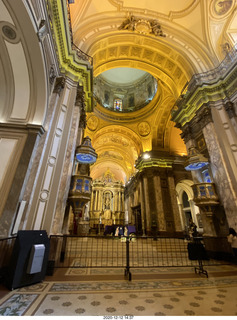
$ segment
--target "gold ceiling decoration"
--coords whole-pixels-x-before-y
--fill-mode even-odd
[[[145,121],[144,122],[140,122],[138,125],[138,131],[141,136],[145,136],[149,135],[151,129],[149,123]]]
[[[121,30],[125,30],[134,31],[141,34],[152,34],[156,36],[165,37],[166,37],[161,28],[161,26],[157,20],[151,19],[148,20],[144,19],[138,18],[132,15],[128,15],[130,16],[120,25],[118,29]]]
[[[140,154],[152,150],[158,150],[171,155],[179,155],[188,154],[185,145],[180,135],[180,130],[175,126],[171,116],[171,112],[186,83],[197,73],[203,73],[218,66],[228,50],[228,45],[220,46],[226,43],[232,44],[236,38],[236,18],[234,18],[234,11],[237,5],[237,0],[228,1],[214,0],[158,0],[101,0],[79,0],[70,6],[73,37],[74,42],[79,48],[93,57],[93,74],[95,78],[107,70],[119,68],[131,68],[138,69],[148,72],[158,80],[158,92],[152,101],[142,109],[129,113],[113,112],[105,108],[98,103],[94,105],[93,113],[87,113],[87,127],[84,134],[91,138],[92,144],[98,154],[97,162],[91,167],[91,176],[96,179],[102,176],[108,168],[115,176],[117,180],[122,180],[126,183],[136,171],[134,165]],[[114,81],[118,80],[115,74]]]

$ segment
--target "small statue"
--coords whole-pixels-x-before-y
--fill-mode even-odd
[[[135,25],[138,19],[136,18],[132,15],[130,16],[120,25],[118,29],[120,30],[124,29],[122,30],[129,30],[134,31],[135,29]]]

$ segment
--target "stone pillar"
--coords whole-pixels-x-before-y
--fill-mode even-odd
[[[90,207],[90,211],[92,214],[93,217],[94,207],[94,195],[95,197],[94,192],[93,190],[91,197]]]
[[[174,177],[171,175],[169,175],[168,178],[168,183],[170,195],[170,198],[173,214],[175,226],[175,231],[181,232],[182,230],[182,228],[180,218],[178,205],[177,200],[176,190],[174,181]]]
[[[118,191],[118,210],[120,213],[121,209],[121,193],[122,192]]]
[[[66,202],[65,200],[69,190],[69,182],[67,182],[71,178],[65,176],[70,162],[71,151],[73,147],[73,142],[70,147],[71,140],[70,140],[73,117],[75,109],[75,99],[77,91],[77,84],[69,79],[66,78],[65,85],[61,91],[48,137],[47,144],[42,155],[39,169],[34,193],[31,200],[31,206],[28,207],[26,229],[45,229],[49,235],[57,229],[52,230],[57,204],[59,205],[58,210],[60,211],[59,215],[63,216],[65,208]],[[59,197],[59,194],[62,191]]]
[[[157,172],[154,176],[154,184],[155,190],[156,204],[158,215],[157,213],[158,225],[158,231],[166,231],[166,226],[164,213],[162,197],[161,188],[160,178],[158,175],[158,173]]]
[[[235,111],[234,104],[230,101],[226,103],[225,103],[224,107],[226,112],[227,113],[233,127],[233,130],[234,128],[236,135],[237,133],[237,116]]]
[[[102,198],[102,190],[99,189],[98,192],[99,197],[98,204],[98,210],[101,212],[103,208],[102,207],[103,203]]]
[[[122,212],[126,211],[125,210],[124,199],[124,189],[122,192]]]
[[[139,184],[140,191],[140,195],[141,211],[142,224],[143,236],[147,235],[146,234],[146,226],[145,221],[146,223],[145,216],[145,207],[144,196],[143,183],[142,179],[140,179]]]
[[[169,187],[168,181],[167,172],[163,172],[162,176],[161,177],[161,190],[163,206],[165,220],[166,226],[166,231],[169,233],[174,233],[175,231],[175,226],[174,215],[171,201],[171,197]]]
[[[223,131],[224,134],[225,132],[227,143],[228,141],[228,146],[230,146],[229,150],[235,162],[235,170],[237,167],[237,134],[233,127],[232,123],[233,122],[236,126],[236,122],[234,117],[232,116],[231,118],[229,117],[231,115],[233,115],[233,111],[235,110],[230,111],[230,107],[228,108],[227,109],[229,112],[229,116],[228,115],[228,114],[224,105],[219,104],[215,109],[219,110],[218,111],[219,118],[220,118]],[[232,122],[231,121],[232,118]]]
[[[130,192],[129,194],[128,209],[128,217],[129,223],[133,223],[134,221],[133,222],[132,208],[131,208],[133,204],[132,202],[132,198]]]
[[[72,173],[73,164],[76,145],[77,130],[79,123],[80,114],[78,106],[75,106],[74,112],[71,125],[70,135],[68,143],[67,151],[65,156],[63,169],[60,186],[59,188],[57,205],[52,227],[51,232],[54,234],[60,234],[62,231],[62,225],[64,217],[64,213],[66,205],[68,194],[64,190],[69,190],[70,182],[71,181],[69,177],[71,177]]]
[[[146,229],[148,233],[151,232],[151,223],[150,210],[149,197],[148,184],[148,180],[147,176],[143,176],[144,195],[145,204],[145,208],[146,218],[145,216],[146,224],[147,228]]]
[[[118,193],[119,192],[115,191],[114,198],[114,204],[115,202],[114,210],[115,212],[118,211]]]
[[[215,129],[212,122],[205,127],[203,131],[209,153],[211,162],[213,177],[215,182],[218,195],[222,202],[225,209],[226,215],[230,226],[237,227],[237,216],[236,214],[237,210],[237,206],[236,191],[233,190],[232,182],[227,170],[225,163],[220,145],[215,133]]]
[[[215,183],[218,196],[224,207],[229,226],[236,227],[237,229],[237,181],[235,177],[237,169],[237,152],[236,135],[229,125],[229,120],[223,108],[220,104],[213,108],[211,114],[211,108],[206,107],[201,110],[197,116],[198,116],[205,140],[209,155],[211,164],[213,178]],[[213,122],[213,117],[215,120],[215,125]]]

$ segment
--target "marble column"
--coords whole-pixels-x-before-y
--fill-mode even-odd
[[[95,211],[98,211],[98,190],[95,190]]]
[[[99,189],[98,192],[99,197],[98,202],[98,211],[100,211],[101,213],[102,209],[102,204],[103,206],[102,198],[102,190]]]
[[[94,191],[92,191],[91,199],[90,206],[90,214],[91,212],[93,217],[94,207]]]
[[[122,191],[122,211],[124,212],[125,211],[124,200],[124,191]]]
[[[51,231],[54,234],[60,234],[62,231],[62,226],[64,217],[64,213],[68,196],[68,192],[65,192],[65,190],[69,191],[73,165],[76,146],[76,139],[77,135],[80,116],[79,108],[76,105],[73,113],[71,126],[70,135],[68,142],[66,154],[64,162],[63,170],[58,193],[58,198],[57,203],[56,210]]]
[[[115,212],[118,211],[118,193],[116,190],[114,196],[115,202],[114,200],[115,205],[114,210]]]
[[[148,232],[152,231],[151,230],[151,222],[150,211],[149,198],[148,183],[148,179],[145,175],[143,178],[144,193],[145,207],[146,218],[145,216],[146,221],[147,231]]]
[[[237,206],[236,191],[233,190],[232,182],[227,170],[225,162],[223,158],[223,153],[215,132],[215,127],[211,121],[203,130],[203,132],[208,150],[211,162],[212,172],[218,195],[222,202],[225,209],[226,214],[229,225],[233,227],[237,228],[237,216],[236,214],[237,210]]]
[[[178,205],[177,200],[176,190],[175,186],[174,177],[170,175],[168,177],[168,183],[170,195],[170,198],[173,214],[175,226],[175,231],[181,231],[182,229],[180,218]]]
[[[222,127],[222,130],[226,137],[228,145],[230,146],[229,151],[231,154],[235,162],[235,169],[237,169],[237,135],[233,127],[229,117],[224,106],[223,105],[219,105],[214,109],[218,110],[218,114],[220,118]],[[236,121],[233,122],[236,124]]]
[[[166,227],[164,211],[162,198],[160,178],[157,173],[153,178],[154,182],[155,191],[156,203],[157,210],[158,214],[157,213],[158,225],[158,230],[161,231],[166,231]]]
[[[121,209],[121,193],[122,192],[118,191],[118,210],[120,213]]]
[[[56,83],[54,91],[51,96],[47,113],[45,119],[45,133],[40,137],[38,145],[33,155],[34,159],[32,162],[32,166],[30,171],[29,176],[24,193],[22,197],[22,201],[26,201],[27,205],[22,218],[19,228],[25,230],[27,222],[30,212],[33,198],[37,185],[36,181],[37,181],[40,172],[41,166],[40,164],[47,149],[47,144],[50,137],[51,132],[53,129],[53,124],[61,91],[62,91],[65,85],[65,78],[60,77]]]
[[[144,237],[146,234],[146,225],[145,221],[146,223],[145,216],[145,206],[144,195],[143,182],[140,178],[139,185],[140,191],[140,195],[141,211],[142,227]]]
[[[234,128],[236,135],[237,133],[237,116],[235,110],[234,105],[233,103],[229,101],[230,102],[225,103],[224,107],[226,112],[227,113],[233,127],[233,130]]]
[[[129,223],[133,224],[134,222],[132,211],[132,208],[131,208],[133,205],[132,201],[132,197],[130,193],[129,195],[128,204],[128,217]]]

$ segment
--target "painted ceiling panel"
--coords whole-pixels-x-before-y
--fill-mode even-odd
[[[230,47],[236,39],[237,29],[233,16],[236,5],[236,0],[225,1],[215,0],[120,0],[80,0],[71,5],[72,27],[74,34],[74,42],[94,58],[94,74],[95,78],[108,70],[124,67],[139,69],[149,73],[157,79],[159,91],[151,102],[145,107],[128,115],[106,110],[97,103],[91,118],[91,114],[85,134],[90,136],[94,147],[99,150],[98,162],[92,166],[91,174],[97,177],[102,175],[110,167],[122,171],[123,181],[128,181],[130,175],[135,172],[134,165],[136,159],[142,152],[157,149],[173,155],[182,155],[186,153],[185,145],[180,136],[180,131],[174,127],[170,114],[175,102],[186,84],[195,73],[205,72],[216,67],[224,57],[222,46],[226,41],[230,41]],[[154,19],[165,37],[158,36],[152,27]],[[118,75],[114,74],[111,79],[118,84],[121,80]],[[126,141],[126,145],[118,144],[118,141]],[[96,119],[96,125],[90,119]],[[146,132],[145,128],[150,128]],[[118,130],[119,126],[123,128]]]

